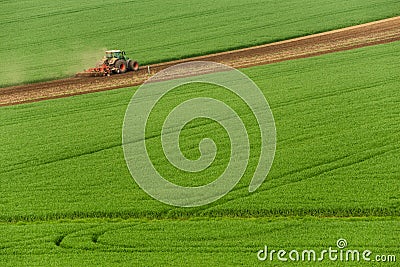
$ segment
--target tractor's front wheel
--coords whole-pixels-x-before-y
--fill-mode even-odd
[[[125,73],[127,70],[127,64],[125,60],[121,59],[115,62],[115,66],[114,64],[117,73]]]

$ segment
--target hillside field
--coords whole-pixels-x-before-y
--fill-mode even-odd
[[[121,147],[122,125],[127,104],[137,88],[128,88],[1,108],[0,187],[0,217],[1,223],[0,264],[13,266],[15,262],[27,265],[49,263],[68,266],[84,263],[88,266],[101,263],[135,265],[156,265],[160,263],[209,266],[238,264],[253,265],[257,263],[257,251],[267,245],[277,248],[319,249],[334,246],[338,238],[346,238],[350,248],[370,249],[378,253],[399,254],[399,240],[400,188],[398,158],[400,148],[399,81],[398,63],[400,59],[399,42],[275,64],[242,69],[261,89],[269,103],[275,118],[278,141],[274,164],[264,184],[254,193],[248,193],[247,188],[257,157],[257,150],[253,150],[246,173],[240,183],[227,195],[213,204],[197,208],[175,208],[161,203],[151,198],[138,187],[127,170]],[[147,141],[155,165],[176,182],[185,185],[198,185],[210,182],[226,165],[229,148],[226,144],[227,135],[217,124],[203,119],[195,120],[181,131],[183,153],[189,158],[199,157],[197,145],[200,138],[209,137],[215,139],[219,149],[216,161],[206,170],[188,180],[165,164],[165,159],[158,151],[160,142],[157,130],[170,109],[179,102],[204,95],[222,100],[238,111],[246,125],[253,147],[259,145],[256,123],[244,104],[221,88],[196,84],[178,88],[164,97],[152,115]],[[325,260],[320,264],[328,266],[331,262]]]
[[[47,0],[23,0],[18,2],[12,1],[1,1],[0,6],[2,11],[0,21],[0,56],[4,61],[0,78],[0,87],[70,76],[77,72],[94,65],[102,56],[105,49],[125,49],[128,55],[138,60],[142,65],[176,59],[268,43],[330,30],[400,15],[400,3],[396,0],[363,0],[337,1],[325,0],[316,2],[299,0],[279,1],[264,0],[218,1],[207,0],[199,1],[164,1],[102,0],[85,2],[74,0],[59,2]]]

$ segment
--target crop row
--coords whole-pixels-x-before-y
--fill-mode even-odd
[[[130,88],[16,106],[1,108],[0,167],[0,195],[0,220],[5,221],[89,217],[109,217],[182,218],[194,216],[273,216],[277,215],[362,216],[391,216],[399,214],[398,152],[400,144],[398,106],[399,92],[397,86],[400,80],[396,65],[400,55],[396,43],[272,65],[256,67],[242,70],[257,83],[270,103],[275,118],[278,139],[275,160],[266,181],[256,192],[249,194],[247,188],[257,161],[258,150],[257,125],[246,107],[224,91],[212,87],[194,85],[183,87],[164,98],[152,114],[147,143],[154,165],[173,182],[193,186],[207,183],[216,178],[223,171],[229,156],[229,141],[226,134],[217,124],[202,120],[195,120],[181,131],[181,147],[184,154],[193,159],[199,156],[198,145],[200,138],[207,137],[215,139],[219,150],[215,162],[207,169],[195,175],[174,172],[160,152],[159,128],[165,118],[165,110],[170,110],[177,102],[204,95],[224,100],[239,112],[246,125],[253,148],[246,173],[234,190],[215,203],[204,207],[191,209],[173,208],[151,198],[136,185],[126,166],[121,145],[122,124],[127,105],[135,89]]]
[[[0,224],[0,264],[4,266],[27,265],[47,265],[68,266],[75,265],[96,266],[100,265],[117,266],[125,265],[146,266],[152,265],[175,266],[204,266],[217,265],[226,266],[267,264],[276,266],[280,264],[285,265],[292,263],[297,266],[306,266],[318,264],[318,266],[332,266],[332,262],[354,266],[372,266],[377,263],[364,261],[361,253],[366,250],[371,251],[371,260],[377,255],[399,255],[398,238],[392,234],[399,231],[400,225],[398,219],[371,218],[367,219],[321,219],[315,218],[297,219],[293,218],[287,219],[202,219],[192,220],[150,220],[132,220],[122,221],[90,220],[19,224]],[[264,250],[266,245],[269,252],[281,250],[292,251],[312,250],[316,252],[316,260],[304,260],[283,262],[278,259],[276,253],[261,263],[257,257],[257,251]],[[345,261],[346,250],[360,250],[360,261]],[[320,251],[329,249],[337,251],[330,256],[338,256],[335,261],[330,260],[328,253],[322,261],[317,261],[321,256]],[[339,250],[336,242],[341,239],[346,246]],[[343,260],[340,260],[340,250],[344,252]]]

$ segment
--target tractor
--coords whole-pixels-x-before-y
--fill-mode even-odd
[[[119,50],[109,50],[105,51],[105,55],[100,62],[98,62],[95,68],[91,68],[82,72],[76,74],[77,77],[105,76],[109,76],[113,74],[117,74],[124,73],[128,71],[136,71],[140,68],[138,62],[130,59],[126,56],[125,51]]]

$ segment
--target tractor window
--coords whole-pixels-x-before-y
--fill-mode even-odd
[[[111,52],[106,52],[106,58],[112,58],[113,57]]]

